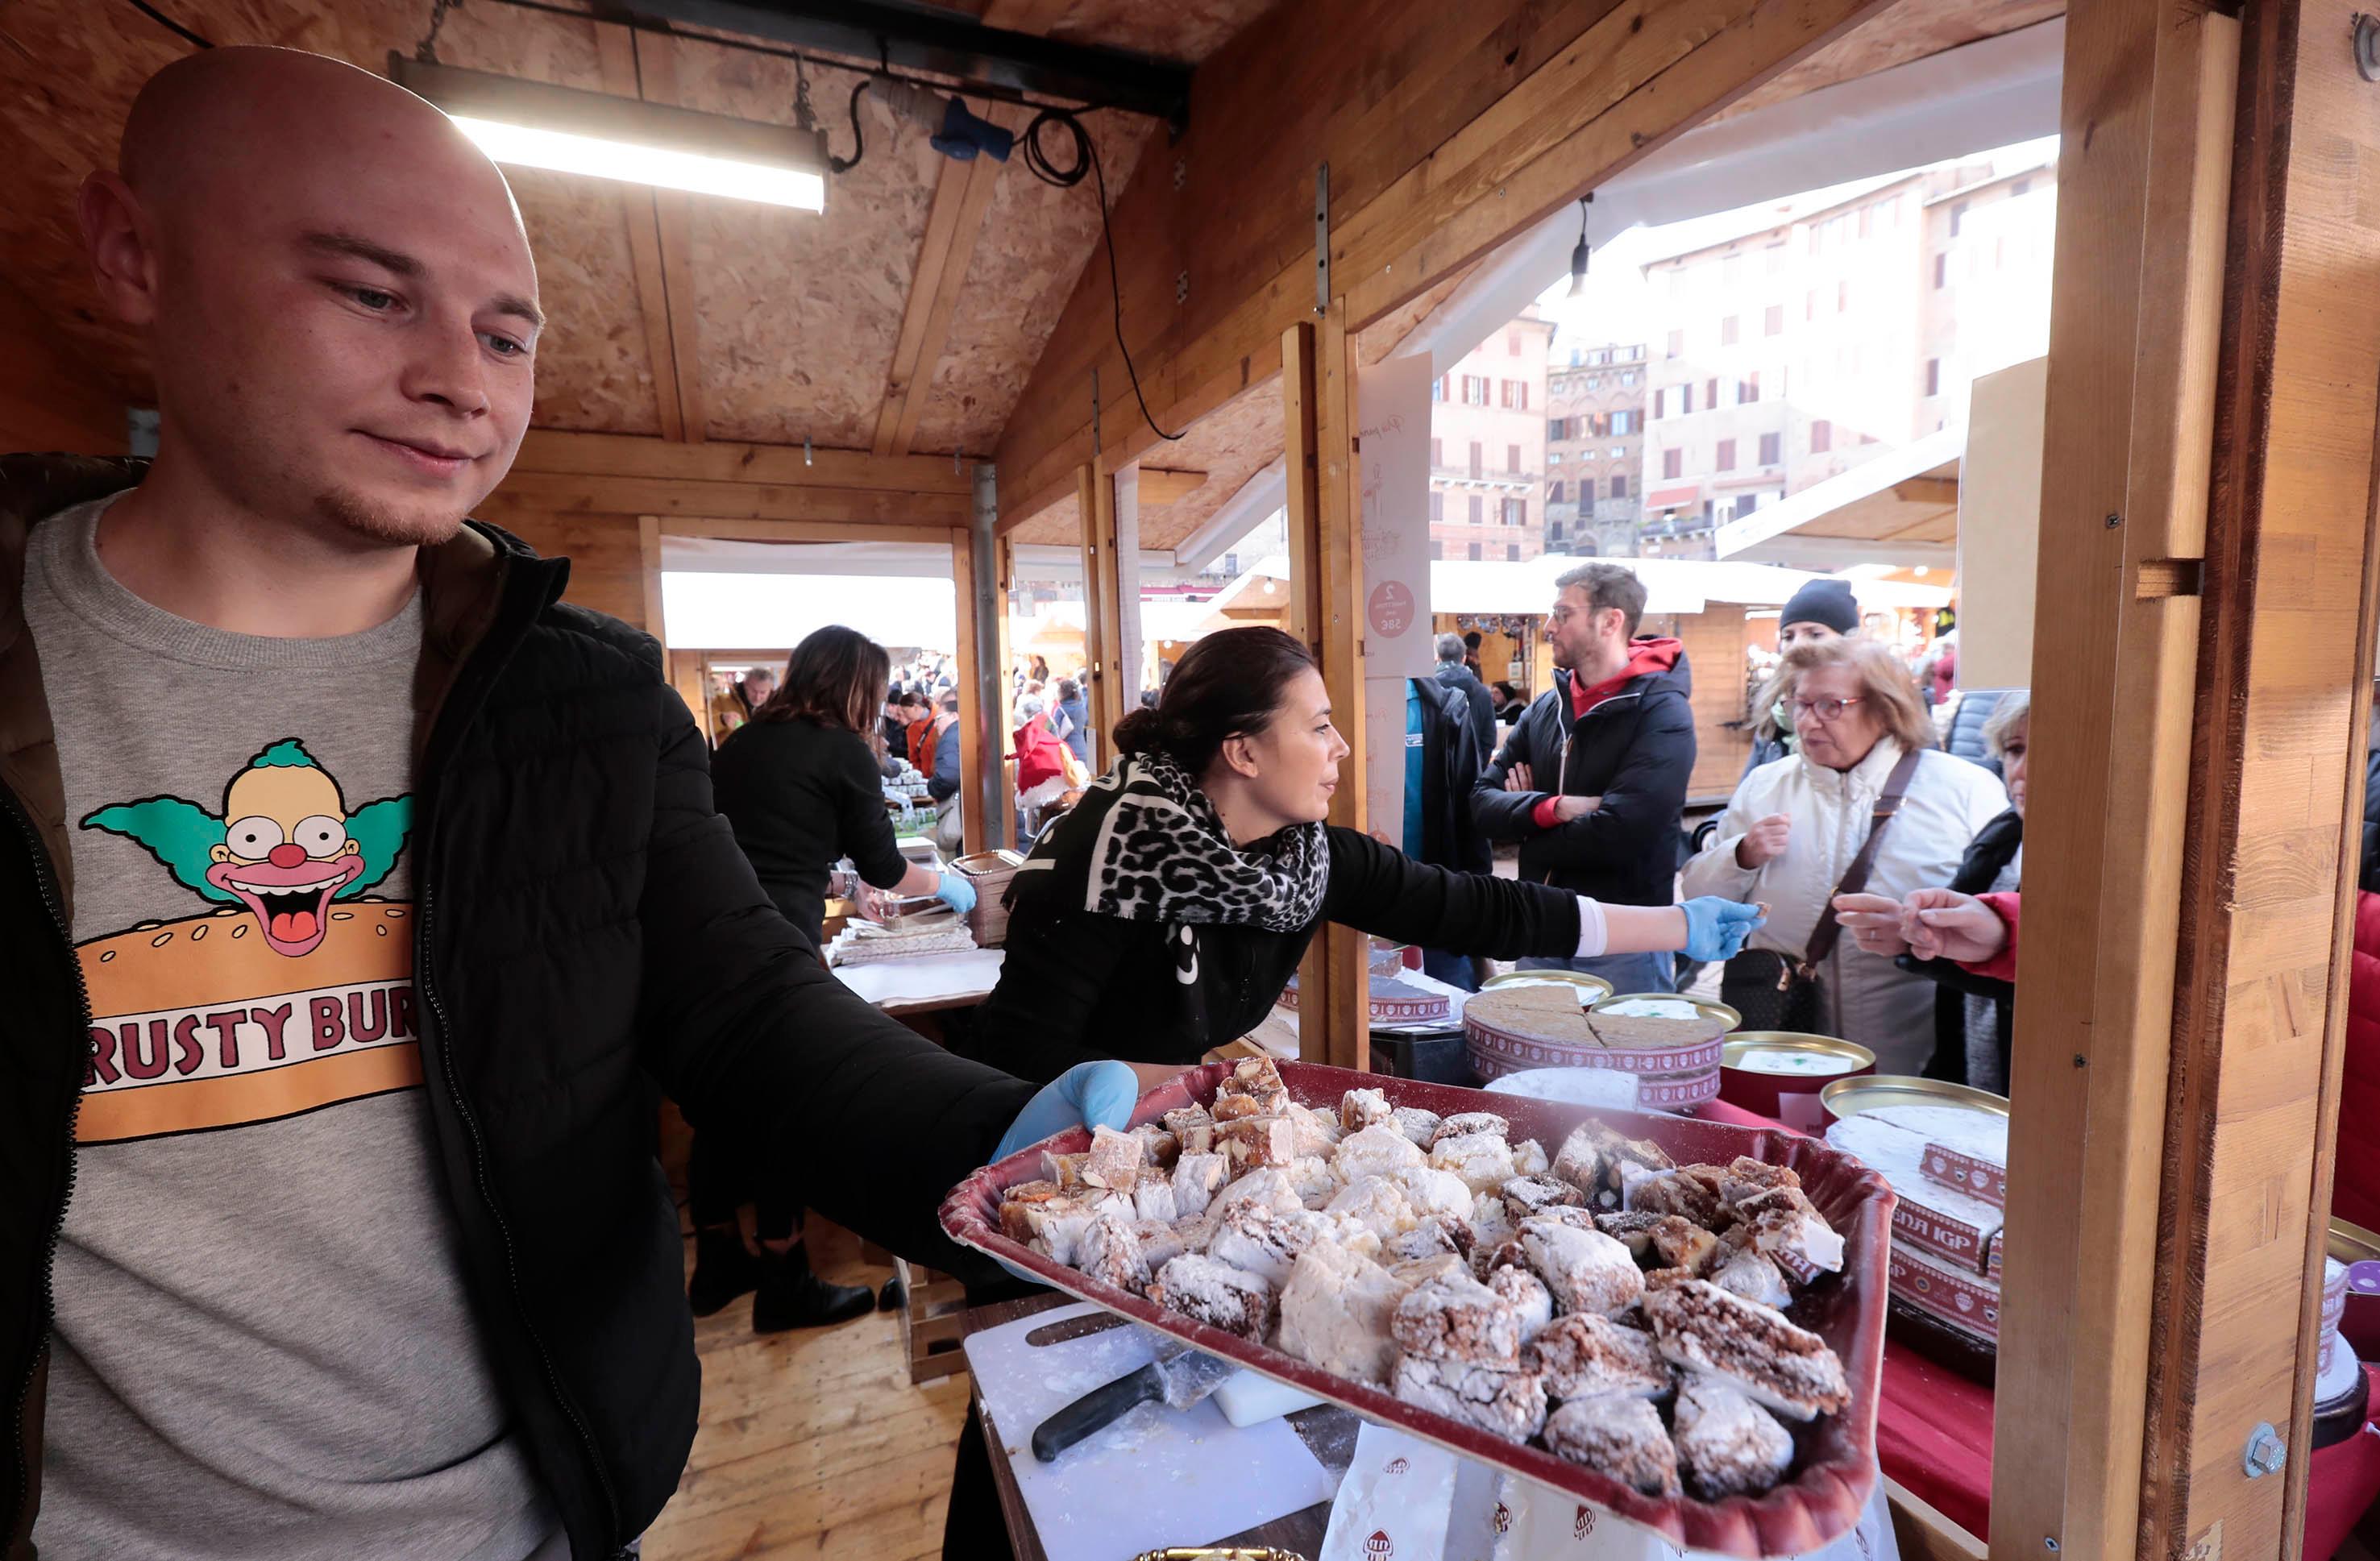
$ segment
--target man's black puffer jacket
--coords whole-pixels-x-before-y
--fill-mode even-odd
[[[898,1252],[969,1269],[939,1233],[936,1207],[946,1190],[982,1160],[1031,1095],[1031,1086],[941,1051],[847,992],[770,902],[711,802],[705,744],[645,634],[558,599],[568,570],[492,527],[479,526],[424,558],[425,650],[417,686],[416,969],[427,1093],[473,1302],[509,1406],[580,1558],[611,1557],[645,1529],[675,1489],[695,1429],[698,1383],[675,1211],[653,1153],[657,1097],[673,1096],[700,1132],[751,1145],[824,1213]],[[0,1536],[21,1542],[37,1490],[50,1259],[71,1178],[70,1116],[85,1060],[85,1000],[64,939],[68,892],[55,757],[18,598],[26,525],[65,504],[126,485],[127,466],[34,465],[11,457],[0,463],[0,932],[13,954],[0,1024],[0,1347],[9,1399],[9,1455],[0,1473]]]

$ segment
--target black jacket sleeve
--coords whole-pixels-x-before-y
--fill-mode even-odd
[[[1536,831],[1531,814],[1536,803],[1550,793],[1548,788],[1514,792],[1504,790],[1505,778],[1516,762],[1530,765],[1534,779],[1546,772],[1546,766],[1559,763],[1559,715],[1548,702],[1560,696],[1558,690],[1541,696],[1521,720],[1482,771],[1472,792],[1473,816],[1482,834],[1489,841],[1516,841]],[[1541,735],[1550,729],[1558,733],[1549,754],[1538,754]]]
[[[1563,866],[1633,863],[1642,858],[1645,840],[1659,832],[1676,833],[1695,755],[1695,738],[1691,708],[1684,697],[1670,693],[1653,700],[1642,713],[1629,752],[1601,794],[1598,808],[1551,829],[1553,860]]]
[[[883,803],[877,764],[864,742],[838,745],[844,772],[836,790],[839,836],[844,850],[864,880],[879,889],[890,889],[899,883],[909,865],[899,851],[890,817]]]
[[[673,690],[657,684],[654,696],[671,706],[658,758],[653,827],[639,910],[644,973],[638,1024],[642,1062],[700,1133],[719,1133],[832,1218],[905,1256],[965,1274],[990,1272],[941,1235],[937,1208],[949,1189],[983,1162],[1034,1093],[1033,1085],[951,1054],[878,1011],[834,978],[767,898],[722,818],[713,812],[704,742]]]
[[[930,799],[938,803],[944,801],[956,794],[961,786],[960,765],[960,736],[958,724],[954,722],[941,733],[934,745],[932,760],[933,768],[928,782],[928,793]]]
[[[1416,862],[1361,832],[1335,825],[1330,829],[1330,871],[1323,912],[1324,919],[1409,944],[1494,958],[1569,957],[1575,955],[1580,931],[1576,896],[1545,885],[1449,870]]]

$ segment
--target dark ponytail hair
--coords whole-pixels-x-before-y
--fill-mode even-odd
[[[1196,641],[1179,661],[1154,708],[1135,710],[1119,721],[1111,737],[1118,752],[1127,756],[1162,751],[1195,781],[1204,775],[1229,737],[1257,735],[1269,727],[1293,680],[1305,672],[1319,670],[1304,643],[1277,628],[1247,626],[1218,631]]]

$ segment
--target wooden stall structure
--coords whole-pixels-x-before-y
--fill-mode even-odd
[[[2379,91],[2358,73],[2344,0],[2092,0],[2063,22],[2063,147],[2043,475],[2030,888],[2016,1034],[2015,1142],[1990,1553],[2001,1561],[2294,1556],[2303,1513],[2316,1288],[2338,1110],[2349,899],[2374,628],[2374,446],[2380,407]],[[670,533],[788,541],[872,537],[947,543],[959,585],[970,773],[981,783],[1002,735],[989,687],[1019,538],[1084,547],[1098,723],[1110,726],[1130,696],[1137,550],[1188,546],[1271,470],[1289,517],[1289,625],[1314,646],[1339,707],[1357,709],[1366,654],[1355,414],[1359,375],[1496,268],[1498,251],[1694,128],[1769,112],[2054,18],[2058,0],[1490,0],[1457,6],[1415,0],[990,0],[983,21],[1195,64],[1182,130],[1115,113],[1087,115],[1117,236],[1111,267],[1091,188],[1037,182],[1018,162],[955,163],[883,124],[820,218],[539,173],[513,175],[554,327],[540,348],[539,428],[487,514],[574,563],[573,599],[659,631],[658,542]],[[73,181],[104,163],[136,85],[186,46],[134,7],[29,0],[8,11],[0,119],[26,155],[0,216],[0,328],[18,382],[0,392],[0,437],[12,446],[121,449],[124,409],[149,395],[139,345],[91,309],[70,215]],[[437,41],[446,63],[781,124],[798,99],[794,63],[667,30],[486,3],[455,8]],[[178,18],[220,41],[307,47],[373,67],[419,42],[419,11],[298,0],[182,0]],[[1363,1065],[1361,942],[1333,931],[1306,969],[1308,1056]],[[1976,1541],[1901,1503],[1905,1554],[1971,1556]],[[2279,1472],[2251,1474],[2241,1452],[2263,1422],[2292,1449]],[[808,70],[818,102],[839,104],[872,60]],[[979,111],[1020,129],[1030,110],[977,99]],[[1362,788],[1348,786],[1333,817],[1361,826]]]

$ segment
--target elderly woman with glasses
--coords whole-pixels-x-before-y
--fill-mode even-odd
[[[1837,639],[1796,647],[1784,660],[1797,753],[1760,766],[1742,780],[1708,846],[1682,870],[1683,893],[1766,902],[1768,916],[1750,945],[1776,951],[1806,973],[1789,1027],[1810,1028],[1869,1047],[1881,1073],[1924,1072],[1935,1047],[1935,983],[1843,936],[1831,907],[1837,894],[1856,891],[1894,898],[1949,881],[1977,832],[2010,805],[2004,788],[1989,771],[1932,747],[1933,731],[1908,672],[1885,646],[1865,639]],[[1781,1000],[1776,1012],[1744,1011],[1747,1027],[1776,1027],[1788,1017]],[[1863,875],[1852,872],[1873,829],[1877,840]]]

